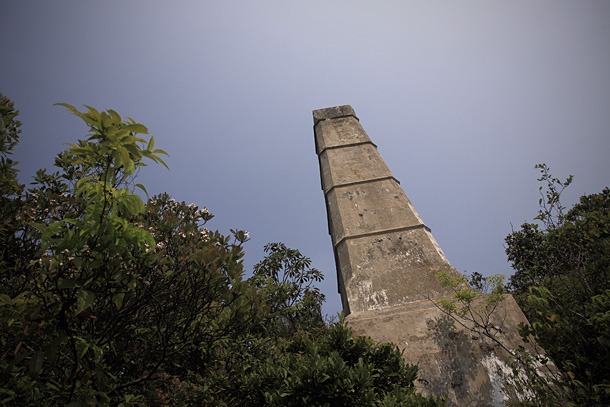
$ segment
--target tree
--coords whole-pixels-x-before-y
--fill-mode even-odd
[[[268,334],[272,331],[269,324],[274,325],[274,334],[282,336],[289,336],[300,330],[309,330],[324,327],[324,322],[321,312],[321,307],[325,297],[313,283],[323,280],[323,274],[315,268],[310,268],[311,260],[303,255],[297,250],[288,248],[282,243],[270,243],[263,248],[267,255],[263,260],[254,266],[254,274],[250,281],[259,291],[270,308],[270,313],[264,324]]]
[[[14,103],[10,100],[0,93],[0,177],[0,191],[3,200],[11,196],[20,192],[20,187],[17,181],[17,171],[15,167],[16,163],[9,157],[18,143],[21,123],[16,118],[20,112],[14,108]]]
[[[415,367],[405,365],[396,347],[374,344],[368,339],[353,336],[342,324],[327,328],[322,322],[320,307],[323,297],[312,283],[323,278],[320,272],[311,268],[309,259],[279,243],[266,246],[268,257],[258,264],[251,280],[244,280],[242,244],[248,240],[247,232],[236,230],[228,237],[204,227],[212,217],[207,208],[176,201],[165,193],[143,201],[135,191],[147,192],[134,178],[146,159],[163,164],[164,151],[156,149],[146,127],[111,110],[100,112],[88,106],[85,112],[68,105],[62,105],[88,125],[88,137],[71,145],[55,159],[56,172],[38,171],[29,190],[17,182],[17,171],[9,157],[18,142],[19,124],[12,102],[0,95],[1,130],[0,141],[0,210],[3,216],[0,231],[2,257],[0,264],[0,403],[12,406],[30,405],[105,406],[177,406],[192,405],[257,406],[276,390],[262,384],[276,366],[287,368],[272,380],[288,380],[294,395],[279,394],[280,405],[297,405],[302,398],[295,385],[321,365],[333,376],[333,385],[320,375],[321,386],[310,391],[324,390],[324,403],[335,405],[348,396],[327,389],[350,389],[352,399],[365,400],[371,405],[440,405],[440,401],[414,394]],[[341,371],[327,368],[342,365]]]
[[[600,193],[580,197],[580,202],[568,211],[561,203],[561,193],[572,183],[572,175],[564,181],[552,177],[547,166],[540,163],[541,176],[538,180],[546,183],[546,188],[541,186],[540,210],[536,219],[540,223],[527,223],[506,237],[506,252],[515,270],[508,286],[504,286],[501,275],[484,277],[477,273],[472,274],[470,282],[464,277],[458,278],[442,273],[438,275],[443,285],[453,289],[453,297],[440,300],[439,307],[450,315],[468,323],[466,327],[495,341],[512,354],[513,383],[523,400],[513,405],[530,406],[590,406],[610,404],[610,191],[607,187]],[[522,325],[520,333],[524,341],[540,345],[547,353],[530,354],[524,349],[509,349],[500,342],[489,319],[498,304],[502,301],[504,292],[512,293],[530,321],[530,325]],[[477,300],[486,288],[491,292],[479,307]]]
[[[214,392],[213,405],[268,406],[441,406],[445,404],[442,398],[428,398],[416,393],[414,385],[418,367],[405,363],[398,348],[392,344],[376,344],[369,338],[354,335],[342,320],[330,326],[324,324],[320,308],[324,297],[312,284],[324,277],[318,270],[310,268],[311,261],[297,250],[288,248],[283,243],[271,243],[264,248],[268,255],[254,267],[254,275],[249,279],[258,289],[268,313],[260,319],[260,325],[236,340],[223,342],[217,366],[222,366],[221,374],[213,374],[213,380],[208,383],[208,394]]]
[[[19,199],[16,198],[21,194],[24,187],[18,183],[16,164],[10,157],[18,143],[21,123],[16,118],[19,112],[15,110],[13,102],[0,93],[0,251],[2,255],[0,262],[0,267],[5,268],[15,267],[10,261],[11,253],[17,250],[13,236],[16,231],[15,224],[10,220],[14,220],[19,210]]]
[[[540,164],[541,180],[547,184],[546,191],[541,187],[540,211],[536,219],[541,223],[526,223],[506,238],[508,256],[516,272],[511,278],[511,286],[517,300],[531,323],[530,327],[524,327],[524,334],[536,340],[565,375],[561,385],[568,389],[568,396],[573,405],[610,405],[610,189],[606,188],[597,194],[582,196],[579,202],[566,212],[560,201],[561,193],[571,182],[572,176],[563,182],[551,176],[547,165]]]
[[[446,404],[443,399],[431,397],[426,398],[415,392],[414,383],[418,367],[405,363],[401,353],[393,343],[376,344],[369,338],[354,335],[342,321],[331,326],[326,335],[314,337],[308,335],[296,336],[287,341],[278,342],[268,357],[255,367],[246,378],[245,387],[249,389],[248,406],[384,406],[442,406]]]
[[[133,189],[145,187],[132,182],[136,169],[145,165],[142,160],[146,158],[162,163],[163,150],[155,150],[153,136],[147,143],[137,134],[147,134],[147,128],[130,119],[124,120],[114,111],[100,112],[92,108],[83,113],[68,105],[63,105],[90,126],[89,138],[72,145],[55,159],[59,172],[51,174],[39,170],[35,178],[37,186],[2,203],[20,206],[6,222],[5,240],[11,240],[3,257],[0,302],[2,353],[0,361],[0,396],[6,402],[29,404],[66,405],[127,404],[153,397],[142,392],[146,381],[159,380],[159,373],[188,377],[199,364],[205,365],[209,348],[219,339],[238,335],[259,311],[257,293],[242,280],[243,231],[232,244],[229,237],[201,228],[211,217],[207,210],[176,202],[165,195],[153,198],[146,206]],[[4,169],[3,177],[10,178],[12,168]],[[15,190],[7,188],[2,192],[15,195]],[[5,138],[5,145],[11,147],[11,138]]]

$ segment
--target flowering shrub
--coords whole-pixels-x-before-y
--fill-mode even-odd
[[[275,405],[336,405],[355,400],[362,406],[441,405],[440,400],[424,398],[413,391],[416,367],[405,365],[397,348],[389,345],[375,346],[370,339],[357,338],[341,324],[328,330],[319,312],[324,297],[312,283],[322,279],[322,273],[310,267],[311,260],[279,243],[266,246],[268,256],[257,265],[250,280],[244,280],[242,244],[249,239],[248,231],[232,230],[229,237],[205,227],[213,216],[208,209],[177,201],[163,193],[144,202],[134,190],[147,195],[145,187],[135,182],[136,169],[145,166],[144,159],[163,164],[163,150],[154,149],[154,140],[140,137],[149,133],[144,126],[113,111],[99,112],[91,107],[84,113],[68,105],[63,105],[89,125],[89,135],[55,158],[56,173],[38,172],[30,190],[17,182],[17,173],[9,156],[18,141],[18,123],[13,105],[0,95],[0,214],[0,346],[0,404],[11,406],[33,405],[40,406],[259,406],[266,401]],[[270,384],[285,382],[280,392]],[[305,392],[302,383],[317,384]]]
[[[34,187],[25,192],[23,188],[4,189],[2,208],[6,216],[2,228],[3,250],[0,302],[2,352],[0,360],[0,401],[11,404],[70,405],[134,404],[155,396],[143,394],[144,383],[205,368],[213,342],[241,333],[262,309],[255,290],[242,280],[242,243],[247,240],[247,232],[236,232],[234,240],[203,227],[212,217],[208,209],[177,202],[165,194],[154,197],[145,204],[132,188],[146,189],[134,181],[135,169],[144,165],[143,158],[162,163],[152,135],[147,143],[137,134],[147,134],[146,128],[130,119],[124,121],[115,111],[99,112],[91,108],[85,113],[64,105],[89,125],[90,135],[57,156],[57,173],[37,172]],[[17,174],[4,172],[3,176],[9,177]]]

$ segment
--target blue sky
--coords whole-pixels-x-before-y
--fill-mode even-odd
[[[262,259],[264,243],[281,241],[305,254],[327,276],[322,288],[327,296],[326,312],[332,314],[341,310],[313,139],[311,110],[350,103],[379,151],[454,266],[461,271],[511,274],[502,243],[508,232],[537,215],[538,189],[536,163],[546,162],[558,178],[576,175],[564,199],[571,205],[583,194],[595,193],[610,184],[610,1],[383,1],[346,0],[274,1],[38,1],[22,0],[0,4],[0,91],[15,101],[24,125],[18,157],[24,183],[38,167],[51,167],[55,153],[86,133],[86,127],[54,102],[114,109],[148,126],[159,146],[169,152],[169,172],[161,167],[146,167],[138,178],[151,193],[169,192],[175,199],[208,207],[216,216],[208,226],[228,233],[229,227],[249,230],[252,240],[246,244],[246,269]]]

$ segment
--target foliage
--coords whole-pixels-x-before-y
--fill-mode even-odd
[[[18,143],[21,123],[16,118],[19,112],[14,107],[14,103],[9,99],[0,93],[0,194],[0,198],[4,201],[7,197],[20,192],[21,188],[17,181],[17,171],[15,167],[16,163],[9,157]],[[2,215],[2,219],[6,218]],[[1,208],[4,209],[5,205]]]
[[[323,324],[320,312],[321,294],[311,285],[313,280],[322,279],[320,272],[310,268],[310,261],[297,250],[287,248],[282,242],[266,245],[267,257],[256,266],[252,280],[268,306],[269,313],[262,317],[259,328],[241,336],[239,340],[223,343],[222,358],[223,374],[212,377],[207,384],[208,394],[214,392],[214,402],[209,405],[278,406],[440,406],[445,404],[442,399],[426,398],[415,392],[416,366],[406,365],[398,348],[391,344],[376,344],[369,338],[354,335],[343,321],[327,327]]]
[[[16,232],[11,220],[16,218],[20,206],[19,199],[16,199],[21,193],[24,187],[18,183],[16,166],[17,162],[13,161],[10,157],[18,143],[21,123],[16,119],[19,110],[15,110],[13,102],[9,99],[0,93],[0,251],[3,255],[0,259],[0,267],[12,267],[13,265],[7,263],[10,254],[16,250],[13,234]]]
[[[204,228],[212,216],[208,211],[161,194],[144,203],[135,190],[147,191],[134,180],[145,159],[164,164],[152,136],[145,141],[146,127],[111,110],[101,113],[89,106],[84,113],[69,105],[62,105],[88,125],[90,134],[56,157],[57,172],[37,171],[32,187],[26,191],[17,181],[15,163],[8,158],[18,142],[19,126],[12,103],[0,95],[2,122],[0,143],[1,209],[0,312],[0,404],[11,406],[31,405],[52,406],[173,406],[196,405],[225,406],[298,405],[306,397],[311,397],[311,405],[346,405],[347,400],[359,400],[374,405],[440,405],[440,401],[416,395],[413,385],[417,368],[405,365],[396,346],[372,344],[371,340],[355,336],[341,324],[327,329],[319,311],[324,296],[312,284],[322,278],[320,271],[310,268],[311,260],[277,242],[266,247],[268,256],[256,266],[253,278],[244,281],[242,244],[249,239],[246,231],[232,231],[232,237]]]
[[[547,183],[546,193],[541,193],[541,210],[536,218],[541,224],[527,223],[507,237],[507,254],[515,270],[510,282],[516,298],[532,325],[524,328],[522,333],[525,337],[534,339],[546,350],[548,355],[565,374],[561,383],[573,405],[610,405],[610,189],[606,188],[601,193],[583,196],[568,212],[560,203],[560,193],[570,184],[572,177],[563,182],[550,176],[548,166],[539,165],[542,175],[539,180]]]
[[[441,271],[435,274],[443,287],[447,288],[453,293],[449,298],[441,297],[437,299],[435,304],[448,315],[454,317],[455,321],[463,327],[483,337],[489,338],[509,352],[513,353],[498,338],[498,334],[503,327],[492,324],[492,318],[497,308],[504,299],[506,292],[503,275],[497,275],[486,277],[476,272],[471,275],[470,281],[466,276],[445,271]]]
[[[510,280],[512,291],[516,294],[527,293],[529,287],[540,285],[548,275],[555,274],[562,268],[561,257],[557,257],[554,253],[545,250],[551,249],[544,244],[545,234],[539,227],[538,223],[524,223],[519,231],[514,232],[506,237],[508,259],[512,262],[515,273]],[[542,223],[543,227],[552,230],[558,229],[566,219],[565,208],[561,203],[560,198],[561,193],[571,184],[573,177],[569,176],[564,182],[551,176],[549,168],[544,164],[540,164],[535,167],[540,168],[541,176],[538,180],[547,183],[546,189],[539,187],[541,197],[539,201],[540,209],[535,219]]]
[[[0,398],[5,403],[60,405],[132,404],[145,399],[137,387],[161,373],[183,375],[205,363],[207,350],[215,341],[238,333],[257,314],[258,298],[243,280],[241,241],[231,245],[228,237],[200,228],[211,217],[207,211],[175,202],[166,195],[153,198],[146,206],[133,190],[132,177],[144,158],[162,163],[163,150],[155,150],[152,135],[148,143],[136,135],[148,133],[146,128],[130,119],[124,121],[115,111],[99,112],[92,108],[83,113],[64,105],[90,126],[89,138],[74,145],[56,158],[57,173],[38,172],[36,178],[38,186],[17,197],[20,208],[8,222],[11,252],[4,252],[1,279],[0,310],[2,353],[0,361]]]
[[[416,377],[417,367],[405,364],[400,351],[394,344],[376,344],[369,338],[356,336],[341,322],[332,326],[326,335],[312,338],[308,335],[294,337],[290,340],[281,342],[266,359],[251,372],[246,379],[246,386],[250,389],[248,405],[255,406],[407,406],[443,406],[445,401],[435,398],[425,398],[415,392],[413,383]]]
[[[511,354],[510,363],[513,369],[512,386],[522,398],[521,402],[511,404],[525,406],[553,406],[609,405],[610,399],[610,189],[606,188],[600,193],[580,197],[580,202],[568,210],[561,204],[560,195],[572,181],[572,175],[563,182],[551,176],[549,168],[544,163],[536,166],[542,172],[539,181],[546,183],[546,188],[540,187],[540,210],[535,220],[541,223],[526,223],[506,238],[508,257],[516,271],[506,288],[503,283],[503,276],[484,277],[477,273],[472,274],[470,282],[464,277],[441,273],[437,275],[443,286],[453,290],[453,297],[440,299],[438,306],[466,328],[477,332],[495,341]],[[524,341],[545,349],[546,353],[531,354],[523,348],[509,349],[500,341],[490,318],[495,308],[502,300],[507,290],[513,294],[530,321],[531,325],[521,325],[520,333]],[[478,292],[490,292],[482,303]]]
[[[270,243],[265,246],[264,250],[267,254],[264,260],[254,266],[254,274],[249,281],[257,288],[271,310],[265,322],[267,332],[271,332],[271,324],[277,335],[288,336],[299,330],[309,330],[323,327],[324,323],[321,313],[321,307],[325,297],[313,283],[322,280],[323,276],[321,272],[314,268],[310,268],[311,260],[303,255],[297,250],[288,248],[282,243]]]

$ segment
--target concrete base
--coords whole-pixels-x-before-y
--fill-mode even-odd
[[[506,388],[511,370],[506,363],[509,355],[501,346],[489,338],[467,329],[473,324],[465,320],[457,321],[448,316],[429,300],[423,300],[384,309],[349,315],[346,320],[355,334],[368,336],[379,342],[393,342],[404,352],[403,357],[407,363],[417,364],[419,368],[417,387],[424,394],[440,396],[444,394],[448,396],[448,406],[504,406],[506,401],[518,399],[518,395],[507,392]],[[528,347],[518,335],[518,325],[522,322],[527,324],[527,320],[512,296],[507,295],[492,315],[491,322],[493,326],[499,329],[497,337],[508,349],[514,349],[520,346]],[[482,296],[477,302],[475,307],[482,304],[486,297]]]

